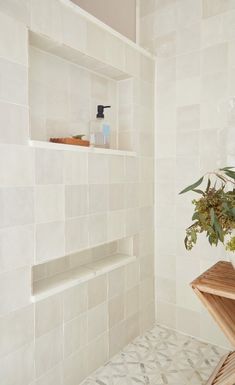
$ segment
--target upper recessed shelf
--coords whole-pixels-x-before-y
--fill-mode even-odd
[[[37,33],[29,30],[29,44],[42,50],[63,58],[64,59],[83,67],[89,70],[94,71],[99,74],[115,80],[120,80],[127,79],[131,77],[131,75],[120,70],[110,65],[100,61],[97,59],[69,46],[51,39],[46,36]]]

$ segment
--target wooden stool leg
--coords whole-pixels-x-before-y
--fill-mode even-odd
[[[210,377],[207,382],[206,385],[235,385],[235,352],[230,352],[230,353],[224,356],[220,361]]]

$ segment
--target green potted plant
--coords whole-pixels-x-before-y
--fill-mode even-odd
[[[200,233],[205,233],[210,245],[215,245],[216,247],[220,241],[222,243],[227,251],[234,268],[235,268],[235,174],[234,167],[225,167],[215,171],[207,173],[196,182],[182,190],[180,194],[192,191],[200,196],[192,201],[194,208],[192,219],[193,223],[186,229],[186,236],[184,242],[187,250],[191,250],[196,243]],[[205,188],[199,188],[205,180],[206,181]]]

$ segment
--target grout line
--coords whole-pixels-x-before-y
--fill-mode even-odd
[[[22,104],[18,103],[10,101],[11,100],[7,100],[3,98],[0,98],[0,102],[3,103],[10,104],[8,105],[13,105],[15,106],[25,108],[23,109],[28,110],[30,109],[29,104],[30,103]]]

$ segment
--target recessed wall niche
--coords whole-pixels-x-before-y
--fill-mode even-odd
[[[36,141],[49,141],[51,137],[68,137],[80,134],[83,134],[89,137],[90,121],[96,119],[97,107],[98,104],[111,105],[111,109],[105,109],[105,118],[110,122],[111,128],[111,141],[110,146],[113,149],[128,150],[133,150],[133,141],[132,100],[133,78],[129,77],[118,72],[110,72],[110,68],[105,68],[100,64],[95,63],[94,66],[98,71],[90,70],[91,65],[88,59],[88,68],[66,59],[59,54],[49,50],[43,50],[41,46],[36,46],[31,44],[29,47],[29,96],[30,118],[30,139]],[[110,74],[110,77],[99,73],[101,72]],[[61,47],[59,53],[63,52],[64,47]]]
[[[111,109],[105,111],[105,116],[111,125],[112,131],[112,147],[116,149],[117,123],[117,82],[113,80],[100,76],[59,57],[31,46],[29,51],[30,57],[30,82],[30,116],[31,138],[35,140],[40,140],[47,141],[52,137],[60,137],[81,134],[89,135],[90,120],[95,119],[96,113],[96,107],[98,104],[111,105]]]

